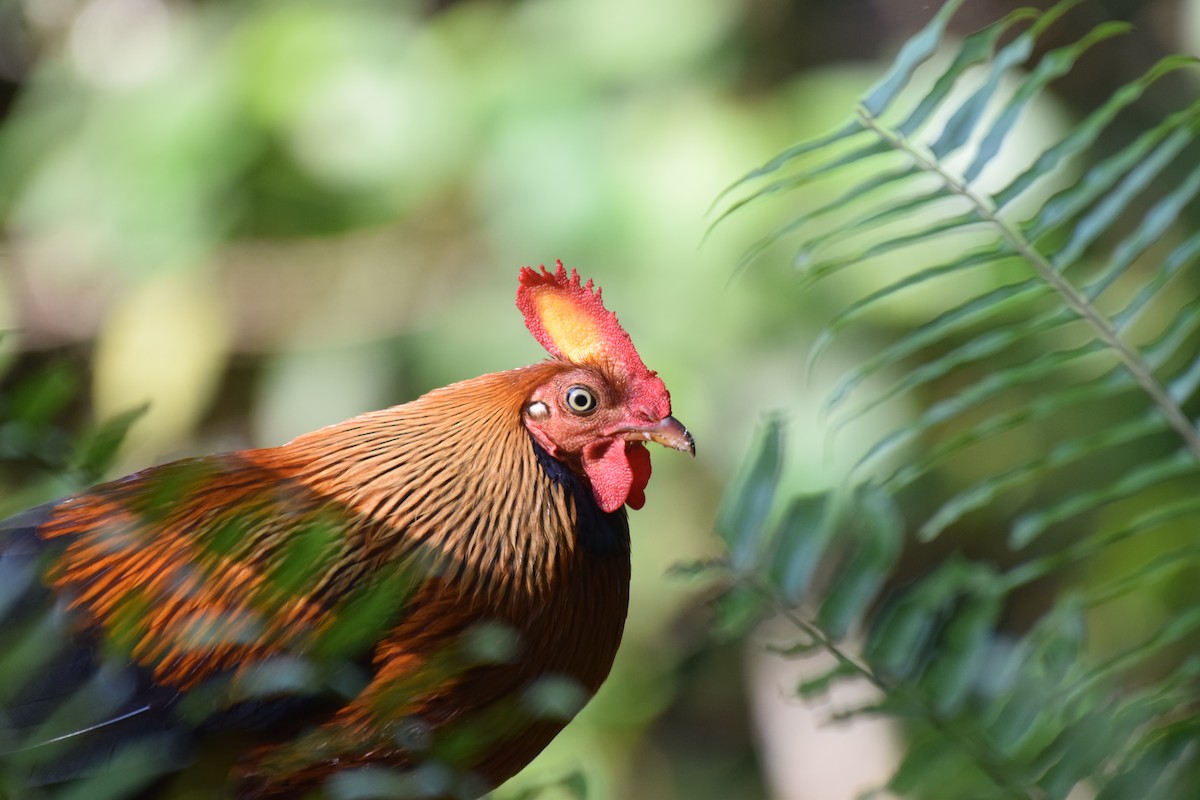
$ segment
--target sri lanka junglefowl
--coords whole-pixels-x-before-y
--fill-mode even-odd
[[[516,301],[527,326],[551,357],[539,364],[462,381],[399,406],[362,415],[274,447],[185,460],[151,468],[23,513],[0,525],[0,742],[7,781],[44,797],[60,785],[112,776],[144,794],[218,775],[223,787],[211,796],[261,797],[348,796],[475,797],[509,778],[541,751],[605,681],[620,642],[629,599],[630,549],[625,507],[641,508],[651,471],[647,441],[695,454],[692,436],[673,416],[669,394],[594,289],[558,263],[556,271],[521,269]]]

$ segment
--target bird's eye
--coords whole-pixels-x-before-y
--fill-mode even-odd
[[[585,415],[590,413],[596,409],[598,404],[596,399],[592,391],[585,387],[576,385],[568,389],[565,398],[566,405],[570,411],[578,415]]]

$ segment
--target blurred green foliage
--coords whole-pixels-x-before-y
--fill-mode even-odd
[[[0,323],[7,327],[6,421],[3,507],[14,512],[92,481],[101,453],[75,455],[83,430],[144,408],[107,476],[187,455],[275,443],[361,411],[402,402],[438,385],[542,358],[512,305],[518,266],[564,260],[601,285],[645,358],[668,381],[680,416],[701,436],[706,457],[694,464],[657,454],[648,508],[636,516],[634,608],[619,663],[603,694],[509,793],[583,770],[591,797],[692,797],[710,781],[721,793],[759,794],[735,662],[692,661],[705,638],[692,586],[663,576],[678,559],[715,553],[711,499],[740,454],[739,440],[778,399],[756,387],[782,374],[788,353],[742,367],[743,355],[790,317],[787,300],[753,278],[746,293],[728,294],[726,266],[749,240],[722,236],[697,252],[708,204],[728,177],[789,139],[812,112],[795,104],[807,92],[824,97],[861,84],[853,68],[760,94],[743,91],[736,77],[751,47],[737,38],[749,12],[724,3],[458,3],[439,10],[407,3],[172,3],[144,0],[44,3],[9,3],[0,21],[12,94],[0,130],[0,204],[6,233],[0,263]],[[707,688],[681,704],[686,688],[711,673]],[[758,297],[771,296],[775,310],[766,316]]]
[[[1132,32],[1126,23],[1101,21],[1072,40],[1050,33],[1081,4],[1066,0],[1041,11],[1020,8],[968,37],[942,57],[947,27],[964,0],[948,0],[927,27],[906,42],[890,68],[833,132],[787,149],[725,193],[725,216],[768,198],[792,206],[791,219],[764,234],[742,265],[786,240],[801,283],[851,280],[861,288],[818,337],[810,364],[835,351],[845,335],[887,318],[890,305],[956,285],[921,321],[902,327],[844,373],[824,402],[833,433],[850,430],[903,402],[910,413],[889,416],[841,488],[814,495],[791,488],[779,475],[786,437],[779,422],[769,422],[717,519],[731,552],[725,566],[731,587],[718,603],[720,630],[746,630],[777,614],[793,642],[779,649],[792,656],[831,656],[796,692],[809,699],[838,693],[848,683],[869,684],[875,697],[844,715],[895,719],[905,727],[905,744],[885,788],[905,797],[1177,799],[1200,793],[1197,657],[1197,587],[1176,582],[1200,569],[1200,551],[1194,546],[1200,454],[1197,426],[1200,262],[1197,69],[1200,58],[1167,55],[1074,122],[1034,143],[1022,139],[1019,125],[1053,81],[1081,65],[1104,43]],[[1106,136],[1141,97],[1156,92],[1175,101],[1161,119],[1125,141]],[[815,201],[797,191],[839,184]],[[1134,625],[1121,606],[1137,608]]]

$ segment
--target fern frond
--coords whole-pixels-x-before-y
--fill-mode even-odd
[[[853,467],[847,489],[796,498],[779,481],[783,435],[774,422],[725,507],[721,528],[733,552],[737,629],[773,609],[795,623],[802,648],[834,651],[838,666],[807,687],[816,692],[851,674],[869,680],[886,694],[876,713],[899,714],[910,726],[912,747],[889,789],[931,798],[948,772],[977,796],[1063,798],[1084,785],[1098,798],[1182,797],[1200,785],[1200,662],[1187,647],[1200,633],[1200,587],[1188,583],[1189,600],[1096,648],[1087,638],[1088,623],[1131,597],[1164,591],[1200,571],[1200,552],[1191,533],[1200,518],[1200,451],[1196,395],[1200,388],[1200,234],[1195,233],[1200,176],[1195,159],[1200,103],[1187,98],[1158,124],[1114,148],[1110,133],[1146,91],[1199,62],[1183,55],[1165,58],[1058,135],[1014,159],[1015,133],[1059,79],[1131,26],[1103,22],[1072,42],[1047,48],[1047,32],[1079,2],[1066,0],[1045,11],[1021,9],[961,41],[945,58],[947,22],[962,2],[947,3],[833,135],[786,150],[723,193],[723,217],[754,201],[784,202],[797,186],[833,186],[823,203],[797,210],[749,250],[739,269],[790,241],[798,279],[809,285],[855,275],[854,289],[812,348],[809,370],[843,338],[863,331],[889,303],[970,274],[985,277],[911,327],[899,327],[832,387],[823,406],[833,431],[888,413],[892,421]],[[950,533],[964,551],[988,557],[951,556],[903,588],[895,584],[901,553]],[[1056,587],[1056,598],[1033,624],[1014,631],[1004,626],[1006,608],[1034,583]],[[855,630],[865,638],[860,654],[851,653],[846,637]],[[971,542],[981,531],[1010,549]]]

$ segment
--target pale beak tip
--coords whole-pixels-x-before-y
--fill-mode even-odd
[[[693,437],[684,425],[672,416],[668,416],[646,431],[648,439],[661,445],[687,453],[695,458],[695,442]]]
[[[684,425],[672,416],[667,416],[656,423],[646,426],[637,425],[616,430],[615,434],[629,442],[644,442],[651,441],[668,448],[687,453],[694,457],[696,453],[694,438]]]

